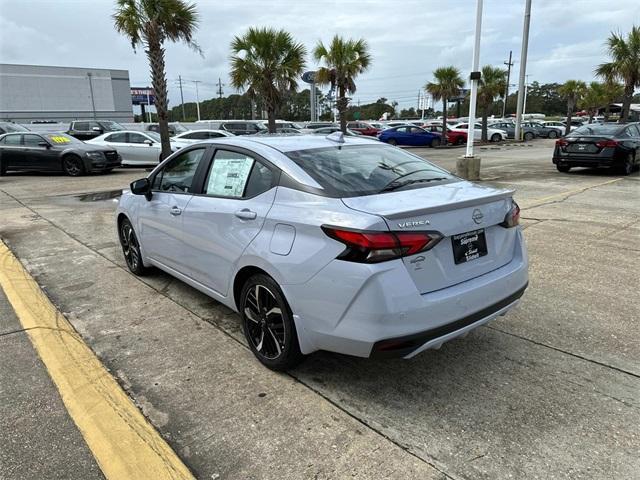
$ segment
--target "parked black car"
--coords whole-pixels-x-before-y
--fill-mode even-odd
[[[567,172],[573,167],[607,167],[616,168],[624,175],[630,174],[640,163],[640,123],[631,123],[629,124],[595,124],[585,125],[576,129],[563,138],[556,141],[553,157],[553,162],[560,172]]]
[[[108,172],[121,165],[121,158],[116,150],[99,146],[87,144],[64,133],[30,133],[9,133],[0,135],[0,175],[4,175],[9,170],[53,171],[57,172],[62,171],[71,176],[76,176],[91,172],[104,171]]]
[[[67,132],[70,135],[80,140],[89,140],[97,137],[105,133],[115,131],[125,130],[124,127],[116,122],[107,120],[80,120],[78,121],[72,121]]]
[[[22,125],[11,122],[0,122],[0,135],[5,133],[14,132],[26,132],[31,131],[26,127]]]

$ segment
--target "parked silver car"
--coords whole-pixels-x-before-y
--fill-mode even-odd
[[[151,131],[125,131],[110,132],[85,142],[89,144],[110,147],[116,149],[122,158],[122,165],[155,165],[159,163],[161,155],[161,139],[158,133]],[[171,151],[175,153],[182,145],[172,141],[170,143]]]
[[[234,137],[207,141],[181,149],[122,194],[117,210],[117,229],[127,264],[133,273],[141,275],[154,265],[240,313],[247,342],[258,359],[269,368],[280,370],[291,368],[310,352],[325,350],[364,357],[400,356],[408,358],[463,334],[505,313],[518,302],[528,283],[528,260],[513,192],[466,182],[415,155],[389,145],[336,133],[326,136],[315,135]]]

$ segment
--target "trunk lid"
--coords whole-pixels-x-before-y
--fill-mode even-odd
[[[585,155],[586,154],[598,154],[606,147],[600,146],[605,142],[614,138],[610,135],[598,135],[595,136],[565,137],[565,145],[561,146],[562,150],[568,153],[573,154]]]
[[[428,293],[460,283],[492,271],[510,262],[514,254],[517,228],[505,228],[499,225],[511,208],[513,191],[497,189],[461,181],[445,184],[360,197],[342,198],[343,204],[352,209],[381,216],[391,231],[432,231],[441,233],[444,238],[431,250],[401,259],[421,294]],[[460,250],[471,249],[477,246],[476,233],[486,241],[486,254],[470,260],[458,263],[454,257],[454,241],[459,256]],[[468,237],[460,236],[468,232],[475,232]]]

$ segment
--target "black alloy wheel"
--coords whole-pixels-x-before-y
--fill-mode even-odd
[[[535,137],[533,133],[531,132],[526,132],[524,135],[524,140],[527,141],[531,141]]]
[[[300,350],[295,324],[289,307],[277,283],[271,278],[262,274],[258,274],[251,277],[245,284],[242,290],[239,303],[245,336],[252,351],[259,361],[269,368],[276,371],[285,371],[298,365],[304,358]]]
[[[569,172],[571,168],[570,166],[562,165],[557,165],[557,170],[562,173],[567,173]]]
[[[552,131],[549,131],[548,136],[549,139],[554,139],[558,137],[558,133],[554,130],[550,130]]]
[[[76,155],[67,155],[63,158],[62,163],[63,169],[66,174],[70,176],[81,176],[84,172],[84,165],[81,158]]]
[[[148,272],[148,268],[144,266],[138,240],[134,230],[129,220],[127,219],[123,219],[120,225],[119,232],[119,237],[125,259],[128,267],[131,272],[138,276],[143,276]]]
[[[629,175],[633,172],[634,168],[634,159],[633,154],[629,153],[625,158],[624,162],[623,163],[620,167],[620,173],[625,176]]]
[[[492,135],[490,141],[493,142],[499,142],[501,139],[502,138],[500,134],[498,133],[496,133]]]

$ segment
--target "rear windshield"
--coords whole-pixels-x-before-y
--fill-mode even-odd
[[[376,194],[388,191],[424,187],[458,180],[453,175],[421,158],[394,147],[380,144],[373,145],[358,145],[329,147],[288,152],[287,156],[306,172],[323,187],[330,196],[339,197],[349,197]]]
[[[585,125],[578,128],[571,132],[568,136],[595,135],[615,135],[622,129],[621,125],[617,124],[592,124],[588,125]]]
[[[24,132],[29,131],[29,129],[19,124],[11,123],[2,123],[0,126],[3,129],[7,132]]]
[[[100,121],[100,123],[105,131],[105,132],[116,131],[120,131],[125,130],[124,126],[116,122],[112,121]]]

